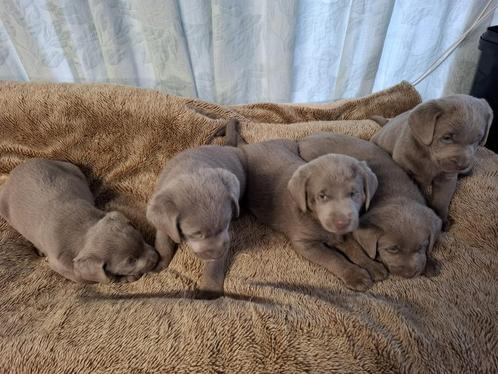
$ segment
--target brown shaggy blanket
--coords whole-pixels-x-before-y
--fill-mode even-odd
[[[355,372],[458,373],[497,372],[498,368],[498,155],[481,147],[473,175],[461,179],[449,213],[454,224],[448,233],[442,233],[434,255],[442,264],[441,274],[433,278],[420,277],[412,280],[390,277],[363,294],[347,290],[335,276],[297,256],[282,235],[273,232],[246,215],[233,223],[231,259],[225,285],[227,296],[211,301],[193,299],[192,294],[200,275],[200,263],[183,245],[166,271],[148,275],[131,284],[87,285],[72,283],[50,270],[45,260],[36,256],[31,246],[4,222],[0,220],[0,372],[25,373],[156,373],[217,373],[224,372],[247,373],[351,373]],[[249,143],[276,137],[298,138],[321,129],[369,138],[379,126],[366,119],[374,113],[390,117],[413,107],[421,98],[407,82],[368,97],[318,106],[265,104],[225,107],[140,89],[108,85],[28,84],[1,82],[0,87],[0,184],[14,167],[31,156],[64,159],[79,165],[88,177],[99,208],[120,210],[129,216],[151,242],[154,234],[145,219],[145,207],[159,171],[167,160],[181,150],[208,142],[228,117],[241,119],[243,136]]]

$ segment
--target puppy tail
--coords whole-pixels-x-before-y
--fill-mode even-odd
[[[386,118],[381,116],[375,115],[372,116],[368,118],[371,120],[372,120],[382,127],[388,122],[389,122],[389,119]]]
[[[220,128],[212,135],[210,139],[211,141],[218,137],[223,137],[222,145],[229,146],[238,147],[236,146],[247,144],[240,134],[240,124],[238,120],[232,117],[225,125]]]
[[[230,146],[237,147],[238,145],[247,144],[244,139],[240,136],[239,123],[237,119],[234,118],[229,120],[226,124],[222,126],[213,134],[208,138],[207,144],[211,144],[215,138],[219,138],[224,137],[221,144],[225,146]]]
[[[225,132],[224,145],[232,146],[236,147],[240,145],[247,144],[240,134],[240,124],[238,120],[236,119],[232,119],[227,123]]]

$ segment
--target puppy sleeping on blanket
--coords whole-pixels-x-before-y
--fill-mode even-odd
[[[181,152],[170,160],[159,176],[156,188],[147,206],[147,218],[157,230],[155,245],[161,257],[158,270],[168,266],[176,250],[176,244],[183,240],[187,241],[193,251],[205,264],[199,288],[204,297],[216,297],[223,293],[225,262],[230,244],[229,227],[232,218],[239,216],[239,199],[244,193],[246,182],[245,168],[241,151],[234,147],[207,145]]]
[[[485,145],[493,118],[493,112],[485,100],[466,95],[455,95],[435,100],[431,100],[420,104],[410,111],[403,113],[389,121],[380,117],[372,118],[384,127],[372,138],[373,142],[388,152],[397,163],[411,175],[421,187],[426,188],[432,185],[430,204],[442,219],[444,229],[448,227],[448,208],[456,188],[457,175],[469,173],[473,166],[475,153],[478,145]]]
[[[353,236],[371,258],[376,258],[384,264],[392,274],[410,278],[420,274],[426,269],[426,273],[434,273],[436,264],[431,260],[427,261],[427,256],[432,249],[441,228],[441,221],[433,211],[425,205],[425,200],[418,188],[410,178],[391,158],[386,152],[370,142],[350,136],[326,133],[322,133],[307,137],[299,141],[299,153],[304,160],[311,161],[329,153],[348,155],[367,162],[369,166],[378,178],[379,185],[377,191],[370,204],[370,209],[361,217],[359,227],[353,231]],[[363,268],[365,264],[359,263]]]
[[[0,213],[8,223],[35,246],[39,253],[46,255],[51,268],[69,280],[83,282],[107,282],[111,280],[132,281],[154,268],[158,260],[158,255],[151,245],[145,243],[140,233],[132,227],[124,215],[116,211],[107,213],[97,209],[83,173],[75,166],[67,162],[38,159],[32,159],[18,166],[10,173],[10,177],[0,191]]]
[[[247,189],[244,201],[248,208],[260,221],[285,234],[291,241],[296,252],[310,261],[324,267],[342,280],[351,289],[364,291],[372,285],[372,279],[383,279],[387,274],[382,264],[377,263],[369,267],[372,274],[351,262],[336,248],[341,243],[343,235],[356,229],[358,225],[359,213],[362,206],[368,207],[377,187],[377,178],[365,163],[344,155],[326,155],[306,164],[299,156],[297,142],[289,140],[280,139],[253,144],[242,145],[241,148],[247,160]],[[231,133],[227,127],[227,136]]]

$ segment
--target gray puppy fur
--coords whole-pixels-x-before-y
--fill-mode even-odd
[[[371,202],[369,211],[362,215],[358,229],[353,232],[353,236],[371,258],[375,258],[382,262],[392,274],[410,278],[422,273],[426,269],[427,255],[432,249],[441,228],[441,221],[434,212],[425,205],[425,200],[418,188],[406,173],[391,158],[386,152],[370,142],[353,137],[339,134],[322,133],[307,137],[299,142],[299,151],[302,159],[310,161],[329,153],[345,154],[367,162],[369,166],[378,178],[379,185],[376,193]],[[432,272],[435,264],[430,260],[427,271]],[[369,267],[368,263],[363,263],[359,265]]]
[[[377,188],[377,179],[366,164],[352,158],[341,155],[328,155],[306,164],[298,155],[298,147],[295,141],[280,139],[240,146],[247,159],[248,182],[245,202],[249,211],[258,219],[272,228],[285,234],[291,241],[296,252],[313,263],[323,266],[338,277],[350,288],[356,290],[365,290],[371,286],[372,282],[370,275],[367,271],[347,260],[336,247],[342,240],[342,235],[355,230],[358,224],[358,215],[362,206],[368,206]]]
[[[241,151],[234,147],[209,145],[183,151],[170,160],[159,176],[155,190],[148,204],[147,218],[157,230],[155,245],[161,256],[158,270],[167,266],[173,257],[178,243],[185,240],[194,252],[203,262],[204,268],[199,287],[204,297],[216,297],[223,293],[223,287],[225,272],[225,263],[230,244],[229,227],[232,218],[239,216],[239,199],[244,193],[246,182],[245,169]]]
[[[145,243],[140,233],[134,229],[124,215],[116,211],[106,213],[94,207],[94,200],[84,175],[78,167],[67,162],[39,159],[32,159],[14,168],[0,192],[0,213],[8,222],[15,229],[35,246],[38,251],[47,256],[51,268],[68,279],[78,282],[108,282],[112,280],[132,281],[155,267],[159,257],[153,247]]]
[[[468,174],[473,166],[475,153],[478,145],[485,145],[493,118],[493,112],[485,100],[466,95],[455,95],[435,100],[431,100],[420,104],[410,111],[403,113],[387,122],[381,118],[374,118],[383,128],[372,138],[373,142],[388,152],[397,163],[411,175],[421,187],[426,188],[432,185],[430,204],[443,221],[443,225],[446,229],[448,222],[448,208],[456,188],[457,174]]]

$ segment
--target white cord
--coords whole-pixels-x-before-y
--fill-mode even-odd
[[[487,9],[494,0],[489,0],[485,7],[484,7],[471,26],[462,34],[460,38],[455,41],[436,61],[432,63],[426,71],[418,78],[412,82],[412,85],[417,85],[429,75],[447,59],[472,30],[485,20],[488,16],[494,12],[497,7],[498,9],[498,4],[495,5],[490,9],[486,12]]]

